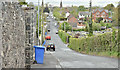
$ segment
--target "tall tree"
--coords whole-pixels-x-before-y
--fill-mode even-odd
[[[109,4],[103,8],[106,9],[110,11],[113,11],[114,7],[115,8],[113,4]]]
[[[79,6],[78,9],[78,11],[85,11],[87,9],[83,6]]]

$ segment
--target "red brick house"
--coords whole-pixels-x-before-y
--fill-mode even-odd
[[[72,15],[71,15],[69,16],[68,17],[68,23],[74,28],[84,28],[85,26],[82,22],[78,21],[79,20]]]
[[[94,9],[92,13],[92,19],[96,20],[97,18],[102,17],[103,18],[103,22],[112,22],[112,18],[109,17],[109,11],[108,10],[100,9]]]

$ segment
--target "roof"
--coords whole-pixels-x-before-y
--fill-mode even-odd
[[[68,17],[68,20],[73,17],[74,17],[71,13]]]
[[[73,27],[77,27],[78,19],[71,15],[68,17],[68,23]]]
[[[89,11],[85,11],[83,12],[79,12],[80,15],[90,15],[90,12]]]
[[[104,11],[108,13],[110,11],[103,9],[95,9],[91,12],[94,13],[98,10],[100,12]]]

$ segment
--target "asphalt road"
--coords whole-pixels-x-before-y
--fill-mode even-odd
[[[51,29],[50,33],[47,34],[51,36],[51,40],[46,42],[49,43],[54,43],[56,46],[56,51],[54,52],[51,51],[50,53],[51,53],[53,57],[54,57],[58,60],[61,67],[62,68],[118,68],[118,59],[111,58],[105,57],[95,56],[82,54],[74,51],[70,49],[66,46],[66,43],[65,45],[56,33],[55,35],[55,33],[57,29],[54,24],[55,23],[57,22],[53,19],[51,17],[50,20],[50,31]]]

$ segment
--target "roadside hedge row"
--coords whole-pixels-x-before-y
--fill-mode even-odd
[[[112,32],[114,33],[106,33],[98,36],[94,36],[86,38],[78,38],[80,39],[76,38],[70,38],[70,42],[68,47],[76,51],[83,53],[89,54],[94,53],[98,55],[100,53],[102,53],[102,55],[113,56],[118,56],[117,52],[118,54],[118,42],[117,41],[118,37],[118,33],[116,32]],[[106,53],[107,51],[107,55]]]
[[[64,43],[67,43],[67,38],[69,35],[69,34],[62,30],[59,30],[58,34],[61,39]]]

